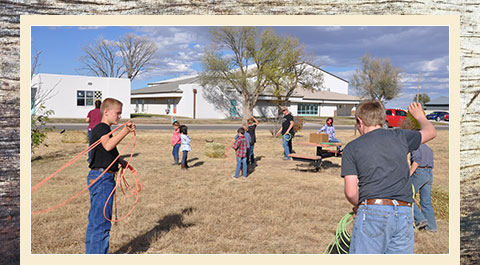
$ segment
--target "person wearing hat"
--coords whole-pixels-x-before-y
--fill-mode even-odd
[[[282,109],[283,115],[281,128],[277,131],[276,135],[282,134],[282,144],[284,151],[284,160],[288,160],[290,159],[289,154],[291,153],[292,139],[294,135],[293,127],[294,125],[294,121],[293,117],[286,106],[285,105]]]

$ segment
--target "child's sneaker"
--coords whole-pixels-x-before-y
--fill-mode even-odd
[[[238,177],[232,176],[233,179],[238,179]]]

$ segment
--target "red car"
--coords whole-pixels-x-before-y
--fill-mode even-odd
[[[444,121],[449,121],[449,114],[446,114],[444,117]]]
[[[386,120],[384,124],[384,128],[395,127],[401,127],[405,122],[407,116],[407,112],[401,109],[386,109]]]

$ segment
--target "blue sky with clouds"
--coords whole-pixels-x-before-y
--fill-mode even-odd
[[[421,92],[429,95],[431,99],[449,95],[449,29],[445,26],[308,26],[291,26],[287,27],[272,27],[278,35],[297,37],[305,46],[306,52],[312,56],[313,61],[323,69],[349,81],[357,68],[361,68],[361,57],[368,52],[374,57],[390,58],[393,65],[402,69],[402,93],[398,98],[387,103],[386,107],[397,107],[405,109],[415,96],[417,89],[418,72],[421,76],[420,85]],[[178,76],[194,74],[201,71],[201,60],[205,48],[210,42],[209,27],[191,26],[119,27],[77,27],[65,26],[59,27],[33,26],[32,31],[32,50],[41,51],[39,73],[84,75],[88,73],[83,69],[79,59],[82,55],[82,47],[93,42],[100,37],[111,40],[115,40],[128,33],[133,33],[151,38],[159,47],[154,60],[156,68],[137,77],[132,83],[132,89],[146,87],[148,83]],[[354,89],[350,88],[349,94],[354,94]],[[265,28],[259,27],[260,31]]]

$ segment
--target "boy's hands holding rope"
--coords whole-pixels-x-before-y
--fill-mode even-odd
[[[127,128],[129,132],[131,132],[135,131],[136,126],[135,126],[134,122],[130,121],[129,120],[126,124],[125,128]]]

